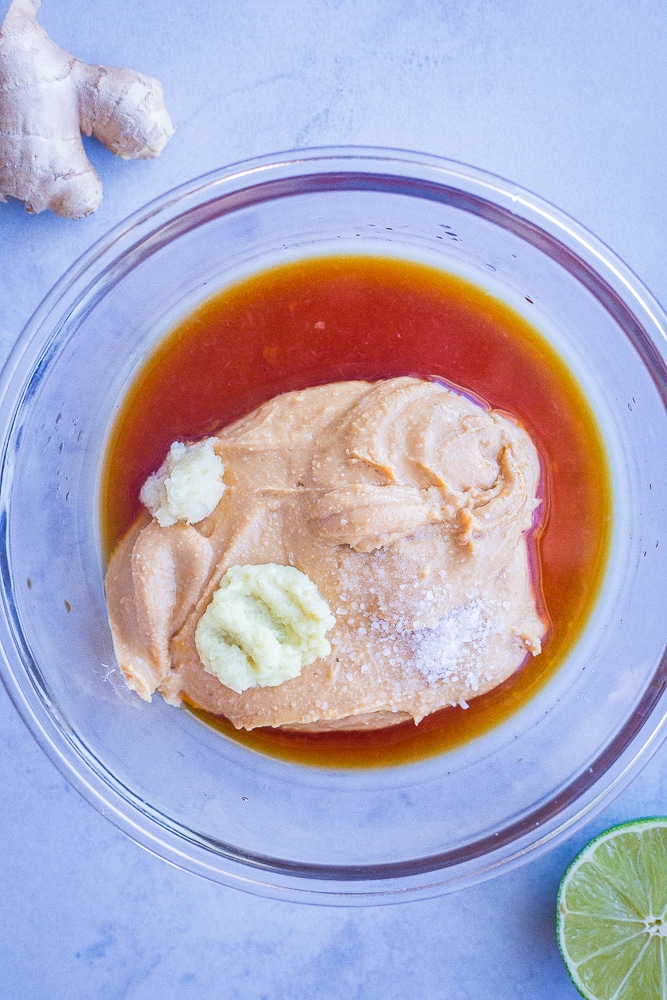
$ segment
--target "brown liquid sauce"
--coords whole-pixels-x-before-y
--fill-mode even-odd
[[[235,730],[228,721],[193,708],[197,715],[237,741],[261,752],[299,763],[335,767],[374,767],[410,762],[452,749],[496,726],[525,704],[555,671],[580,634],[597,594],[607,555],[611,528],[611,486],[602,442],[590,408],[568,368],[539,333],[515,311],[468,282],[426,266],[388,258],[345,256],[313,259],[273,268],[225,291],[201,306],[169,335],[142,368],[121,405],[110,440],[102,480],[102,535],[108,554],[140,511],[138,493],[146,477],[160,465],[173,439],[194,439],[216,431],[282,392],[349,379],[375,380],[404,375],[443,379],[520,420],[532,437],[542,458],[541,505],[532,539],[534,584],[540,610],[551,622],[541,653],[496,689],[471,701],[469,708],[448,707],[423,720],[367,733],[293,733],[265,728],[248,732]]]

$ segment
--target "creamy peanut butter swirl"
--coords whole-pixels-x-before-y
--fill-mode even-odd
[[[147,515],[138,520],[114,552],[107,575],[109,615],[117,657],[129,686],[148,700],[156,689],[175,704],[183,698],[231,720],[236,727],[353,728],[391,724],[410,717],[417,721],[446,704],[460,704],[500,683],[518,668],[528,654],[538,654],[546,626],[537,613],[525,535],[533,523],[540,468],[536,449],[522,426],[437,382],[404,377],[376,383],[344,382],[283,394],[219,433],[214,447],[224,466],[225,489],[214,512],[197,523],[162,527]],[[270,563],[296,567],[313,581],[335,616],[330,653],[305,667],[300,675],[276,686],[233,691],[203,669],[195,642],[195,629],[229,567]]]

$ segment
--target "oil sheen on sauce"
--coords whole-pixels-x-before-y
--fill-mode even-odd
[[[532,535],[533,581],[540,608],[551,623],[541,653],[496,689],[472,701],[469,708],[443,708],[416,726],[411,722],[369,733],[297,734],[268,729],[237,732],[227,721],[193,709],[198,715],[230,737],[258,751],[292,761],[331,767],[377,767],[414,761],[459,746],[506,720],[548,680],[579,636],[595,599],[607,556],[611,526],[611,486],[602,443],[592,412],[572,374],[543,337],[515,311],[467,281],[420,264],[382,257],[342,256],[309,259],[268,270],[216,295],[177,326],[143,366],[122,403],[111,436],[102,477],[102,536],[108,554],[139,512],[138,492],[145,478],[160,465],[173,439],[194,439],[214,432],[282,392],[349,379],[377,380],[402,375],[440,378],[519,419],[533,438],[542,459],[541,504],[538,524]]]

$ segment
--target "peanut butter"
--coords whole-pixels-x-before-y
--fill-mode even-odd
[[[375,383],[343,382],[283,394],[219,433],[213,446],[224,467],[224,490],[214,510],[196,524],[178,523],[163,527],[147,513],[138,519],[112,555],[106,581],[109,615],[117,658],[129,686],[148,700],[156,690],[175,705],[183,699],[229,719],[238,729],[264,726],[323,729],[386,726],[412,717],[416,722],[445,705],[462,704],[499,684],[540,649],[545,626],[536,609],[526,535],[533,523],[540,466],[535,447],[520,424],[437,382],[404,377]],[[283,683],[234,691],[203,668],[195,640],[196,629],[223,577],[231,567],[267,564],[294,566],[313,582],[336,620],[327,637],[331,649]]]

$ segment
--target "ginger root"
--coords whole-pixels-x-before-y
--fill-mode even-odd
[[[35,213],[48,209],[65,218],[81,218],[98,209],[102,199],[102,182],[85,154],[81,133],[95,137],[119,157],[147,159],[158,156],[174,130],[164,104],[161,84],[153,78],[125,69],[86,64],[60,49],[37,23],[36,14],[42,0],[13,0],[0,29],[0,202],[12,197],[23,202],[28,212]]]

